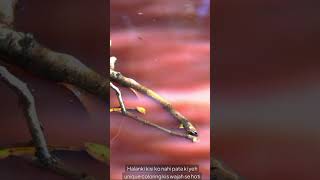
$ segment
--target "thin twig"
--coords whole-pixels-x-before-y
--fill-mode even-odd
[[[118,100],[118,101],[120,105],[121,109],[122,112],[126,112],[126,108],[124,103],[120,89],[111,82],[110,81],[110,86],[116,93]]]
[[[120,113],[127,117],[131,118],[149,126],[156,128],[170,134],[175,136],[182,137],[192,140],[193,142],[197,141],[197,137],[189,134],[178,132],[173,131],[156,124],[144,119],[145,118],[143,118],[128,111],[124,112],[117,112]]]

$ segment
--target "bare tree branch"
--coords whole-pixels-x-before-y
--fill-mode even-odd
[[[31,34],[18,32],[8,27],[0,27],[0,54],[6,63],[15,65],[29,71],[40,75],[45,78],[59,82],[63,82],[71,84],[81,88],[91,93],[96,95],[105,100],[109,99],[109,88],[108,79],[100,75],[83,64],[78,60],[72,56],[66,54],[55,52],[42,46],[35,40]]]
[[[115,66],[117,58],[113,56],[110,59],[110,74],[111,80],[120,83],[120,84],[129,88],[135,92],[136,90],[144,94],[154,100],[173,115],[174,118],[178,119],[188,133],[188,134],[172,131],[159,125],[158,125],[127,111],[122,98],[121,92],[118,87],[116,87],[111,81],[110,84],[111,88],[115,90],[121,109],[121,111],[116,111],[121,113],[125,116],[129,117],[145,124],[153,127],[168,133],[172,135],[183,137],[190,139],[194,142],[198,141],[197,135],[198,135],[196,130],[190,122],[183,116],[173,108],[169,102],[153,91],[145,87],[138,83],[133,79],[124,77],[120,72],[115,71]],[[110,46],[112,45],[112,41],[110,39]]]
[[[189,120],[173,108],[171,104],[165,99],[150,89],[140,84],[134,80],[130,78],[128,78],[124,76],[119,72],[110,69],[110,77],[111,81],[117,82],[123,86],[134,89],[141,93],[146,95],[158,103],[176,119],[182,124],[184,128],[190,135],[197,136],[198,134],[194,126],[188,121]]]

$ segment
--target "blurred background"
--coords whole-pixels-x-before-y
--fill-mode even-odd
[[[247,0],[241,1],[223,0],[215,2],[213,19],[215,28],[213,34],[215,49],[213,53],[213,88],[212,109],[214,121],[211,147],[213,146],[214,155],[247,179],[259,180],[276,179],[283,179],[298,180],[303,179],[314,180],[319,179],[320,175],[318,168],[320,164],[319,154],[320,150],[319,127],[320,80],[319,75],[319,45],[318,41],[320,37],[319,14],[319,2],[310,0],[304,1]]]
[[[106,56],[108,44],[106,30],[106,0],[89,1],[81,0],[70,0],[66,1],[62,0],[48,1],[34,0],[30,1],[24,0],[19,0],[18,9],[16,15],[15,27],[20,31],[28,32],[32,33],[39,42],[52,49],[61,52],[71,54],[93,69],[102,74],[106,74],[108,67]],[[95,108],[90,108],[90,112],[87,112],[76,97],[64,87],[20,69],[9,67],[9,70],[25,82],[32,91],[36,101],[36,106],[39,118],[43,125],[46,137],[50,145],[70,146],[82,147],[85,142],[91,142],[105,144],[109,141],[108,122],[109,115],[106,110],[105,103],[98,100],[94,97],[90,97],[92,104]],[[26,143],[31,140],[22,108],[19,104],[17,95],[3,83],[0,81],[0,96],[1,104],[0,115],[1,119],[0,138],[0,147],[5,147],[16,144]],[[42,179],[53,180],[68,179],[38,168],[20,158],[11,157],[0,161],[0,179],[8,180],[21,179],[27,180]],[[90,157],[84,152],[60,152],[55,154],[67,164],[71,166],[95,176],[99,179],[104,180],[108,177],[108,168],[102,163],[98,162]]]
[[[154,90],[171,102],[173,106],[189,119],[198,129],[200,136],[200,142],[194,143],[186,139],[172,136],[158,130],[117,114],[111,114],[110,125],[111,166],[110,167],[111,179],[120,179],[126,164],[147,164],[151,165],[184,164],[198,164],[204,179],[209,179],[210,137],[210,10],[210,0],[199,0],[195,1],[189,0],[111,0],[111,38],[112,42],[111,55],[119,58],[115,68],[128,77],[133,78],[142,84]],[[144,106],[147,110],[147,114],[142,116],[151,121],[173,130],[178,130],[179,123],[174,119],[158,105],[141,95],[137,97],[127,89],[122,88],[124,100],[128,107]],[[119,106],[114,92],[111,92],[111,106]]]

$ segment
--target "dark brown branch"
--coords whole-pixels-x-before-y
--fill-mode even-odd
[[[146,95],[158,103],[176,119],[182,124],[184,128],[190,135],[197,136],[197,132],[193,125],[184,116],[174,109],[170,103],[165,99],[150,89],[140,84],[134,80],[130,78],[128,78],[124,76],[119,72],[110,69],[110,80],[118,83],[125,87],[132,88],[136,90],[141,93]]]
[[[63,82],[71,84],[83,89],[105,100],[109,99],[109,89],[108,78],[102,76],[97,73],[83,64],[77,59],[71,55],[55,52],[43,46],[35,40],[31,34],[27,33],[19,32],[11,28],[14,21],[14,13],[17,0],[0,0],[0,55],[6,63],[15,65],[40,75],[45,78],[59,82]]]
[[[6,63],[15,65],[29,71],[40,75],[45,78],[58,82],[63,82],[71,84],[83,89],[105,100],[109,99],[109,84],[108,79],[100,75],[83,64],[77,59],[72,56],[65,54],[56,52],[44,47],[35,40],[31,34],[18,32],[8,27],[2,27],[0,30],[0,55]]]

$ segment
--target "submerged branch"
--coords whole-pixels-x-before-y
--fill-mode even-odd
[[[37,157],[42,161],[50,161],[51,157],[51,156],[47,147],[47,146],[44,135],[42,131],[40,122],[39,122],[35,106],[35,104],[33,96],[28,88],[26,84],[21,81],[9,72],[7,70],[5,67],[0,66],[0,74],[1,80],[7,84],[12,90],[14,90],[21,100],[21,101],[23,105],[24,113],[27,120],[29,130],[36,148],[37,153]]]
[[[33,96],[25,83],[20,80],[13,75],[4,67],[0,66],[0,79],[4,82],[12,89],[17,93],[22,103],[25,116],[26,117],[29,130],[32,137],[32,142],[36,148],[35,155],[37,159],[34,162],[61,175],[70,177],[74,179],[93,179],[93,178],[88,176],[85,174],[72,169],[66,166],[61,162],[53,157],[51,155],[48,148],[37,114],[34,100]]]

